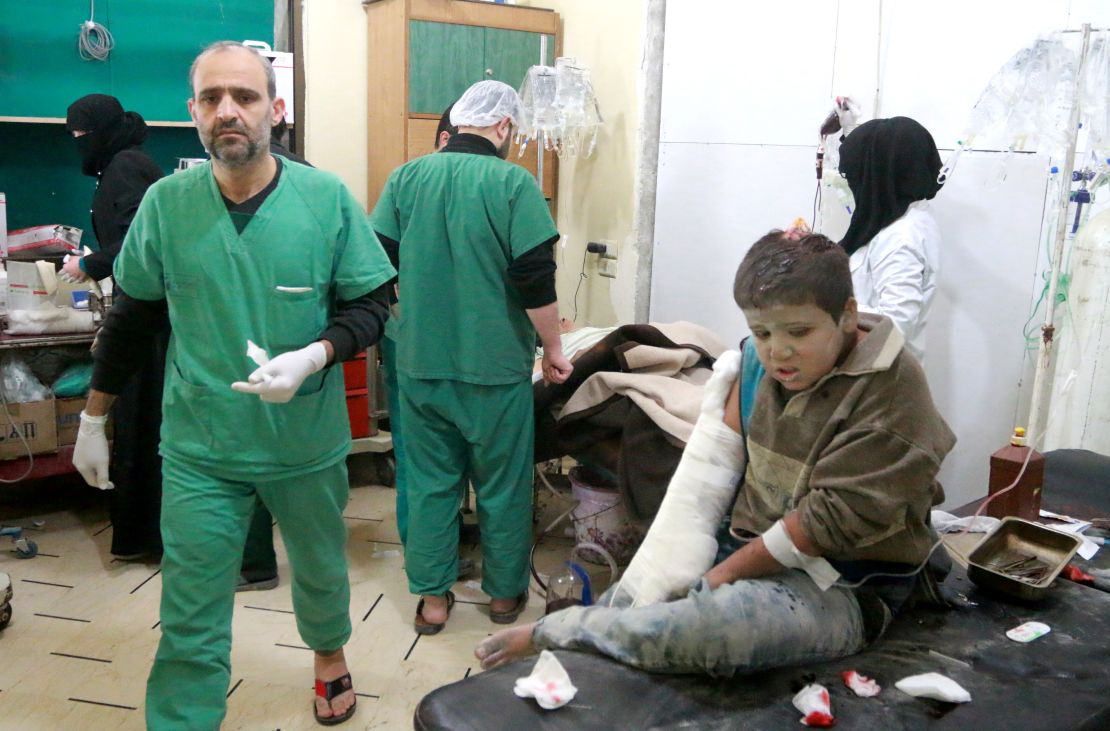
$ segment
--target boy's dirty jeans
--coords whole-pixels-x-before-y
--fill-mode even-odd
[[[725,584],[710,592],[703,578],[685,598],[643,607],[608,607],[609,590],[591,607],[570,607],[541,619],[533,632],[533,642],[537,649],[581,649],[601,653],[631,666],[655,672],[698,673],[723,676],[780,666],[817,662],[855,654],[866,645],[860,606],[853,591],[834,587],[823,593],[804,572],[790,570],[773,576]]]

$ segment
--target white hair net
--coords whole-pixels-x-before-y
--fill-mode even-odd
[[[510,85],[494,80],[484,80],[469,87],[452,107],[450,121],[453,126],[484,127],[495,125],[503,118],[510,117],[514,125],[519,126],[523,116],[521,101],[516,91]]]

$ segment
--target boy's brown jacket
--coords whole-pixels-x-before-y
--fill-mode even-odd
[[[861,313],[860,328],[868,333],[839,365],[810,388],[789,398],[772,378],[766,376],[759,385],[747,435],[748,467],[732,515],[733,530],[761,534],[793,508],[799,511],[803,529],[825,558],[837,560],[874,560],[912,564],[921,563],[932,545],[927,525],[930,508],[943,501],[943,490],[935,478],[943,460],[955,443],[955,437],[935,408],[921,365],[903,349],[904,338],[888,317]]]

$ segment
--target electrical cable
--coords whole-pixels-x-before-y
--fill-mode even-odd
[[[548,526],[541,531],[533,543],[529,552],[529,568],[532,576],[540,588],[539,595],[546,595],[547,586],[536,569],[534,557],[536,549],[543,538],[560,523],[570,516],[572,525],[618,507],[619,502],[589,515],[580,517],[573,517],[572,513],[579,507],[581,501],[571,496],[570,501],[570,507],[553,520]],[[613,556],[603,547],[595,543],[577,543],[572,552],[572,558],[575,551],[581,548],[595,551],[607,561],[610,571],[610,585],[614,584],[619,570]],[[542,470],[536,467],[535,473],[541,482],[555,498],[565,501],[568,497],[560,493],[550,482]]]
[[[1047,432],[1052,420],[1051,415],[1049,421],[1042,433],[1034,434],[1034,438],[1029,444],[1026,456],[1018,473],[1012,483],[1003,489],[989,496],[984,500],[968,522],[957,535],[966,535],[988,504],[997,498],[1015,488],[1023,477],[1036,445]],[[849,583],[838,581],[833,585],[839,588],[854,589],[859,587],[871,579],[880,577],[897,578],[907,578],[915,576],[924,569],[936,549],[945,542],[942,535],[931,547],[919,565],[909,572],[878,572],[866,575],[858,581]],[[966,561],[968,557],[950,545],[948,549]]]
[[[90,19],[81,24],[78,39],[78,49],[80,57],[87,61],[105,61],[114,47],[114,38],[109,30],[94,20],[95,12],[95,0],[90,0]]]
[[[819,177],[817,183],[813,203],[813,208],[811,220],[810,219],[811,230],[816,233],[817,231],[817,212],[821,190],[821,181]]]
[[[586,258],[588,253],[588,248],[584,249],[584,250],[581,268],[579,276],[579,280],[574,293],[573,302],[573,309],[574,313],[572,321],[577,322],[578,312],[577,298],[582,282],[588,278],[588,276],[585,272]]]

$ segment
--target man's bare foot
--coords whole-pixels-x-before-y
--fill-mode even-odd
[[[482,641],[475,649],[475,657],[481,661],[481,666],[485,671],[514,660],[538,653],[533,643],[532,637],[536,622],[499,631]]]
[[[445,595],[441,596],[425,595],[421,597],[424,603],[421,614],[425,622],[429,624],[441,624],[447,621],[449,613],[448,600]]]
[[[491,613],[503,613],[513,611],[517,606],[520,597],[512,597],[508,598],[491,598],[489,606]]]
[[[330,653],[315,652],[314,657],[314,670],[316,679],[326,682],[339,678],[348,673],[343,648]],[[319,696],[315,697],[317,713],[321,718],[330,718],[334,716],[342,716],[355,703],[356,699],[352,688],[336,696],[330,702]]]

